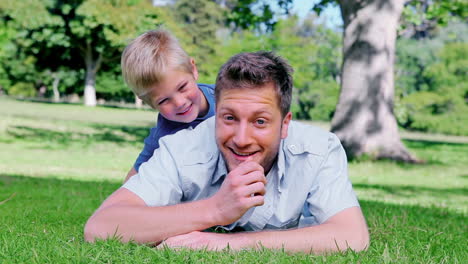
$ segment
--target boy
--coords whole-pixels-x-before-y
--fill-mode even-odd
[[[157,123],[150,131],[150,135],[144,140],[145,144],[134,165],[128,173],[125,181],[138,172],[140,165],[151,157],[155,149],[159,148],[159,139],[164,136],[190,127],[194,128],[202,121],[214,115],[214,85],[197,84],[198,74],[194,59],[189,57],[176,40],[167,30],[152,30],[141,35],[131,42],[125,49],[122,55],[121,66],[124,79],[127,84],[141,100],[159,112]]]

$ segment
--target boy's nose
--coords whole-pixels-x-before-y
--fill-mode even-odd
[[[181,96],[177,96],[174,98],[174,102],[177,109],[178,108],[184,107],[185,101],[185,99]]]

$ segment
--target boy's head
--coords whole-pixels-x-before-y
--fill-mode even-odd
[[[125,49],[122,55],[121,66],[124,79],[127,84],[134,92],[138,97],[153,108],[159,110],[162,115],[170,120],[187,123],[193,121],[196,117],[201,115],[207,111],[207,107],[206,100],[199,89],[196,83],[198,76],[198,72],[194,62],[180,46],[176,38],[171,35],[167,30],[151,30],[139,36],[130,43]]]

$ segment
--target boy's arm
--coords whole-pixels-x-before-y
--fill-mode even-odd
[[[266,180],[261,166],[254,162],[245,162],[229,173],[217,193],[208,199],[168,206],[153,207],[147,206],[139,196],[125,188],[120,188],[107,199],[102,204],[86,223],[84,232],[86,241],[93,241],[97,239],[105,239],[111,237],[115,237],[125,242],[133,240],[138,243],[144,243],[157,244],[166,238],[198,230],[202,230],[217,225],[226,225],[238,220],[250,207],[262,205],[264,201],[265,186]]]
[[[219,250],[228,246],[232,249],[236,250],[248,248],[253,248],[257,249],[263,247],[273,249],[283,249],[290,252],[320,253],[329,252],[342,251],[350,248],[356,251],[365,250],[369,243],[369,236],[367,227],[361,211],[359,207],[352,207],[343,210],[333,216],[324,223],[320,225],[288,230],[276,231],[245,232],[229,234],[222,234],[199,232],[194,232],[169,238],[163,244],[172,247],[206,248],[213,250]]]
[[[127,174],[124,183],[128,181],[130,178],[138,173],[137,169],[138,169],[141,164],[149,160],[153,154],[155,149],[159,148],[159,144],[158,141],[160,137],[159,132],[160,131],[156,128],[160,125],[159,115],[158,118],[158,122],[154,127],[150,129],[150,134],[145,138],[144,142],[144,146],[142,150],[138,156],[134,164]]]
[[[125,177],[124,183],[128,181],[130,178],[138,173],[134,167],[132,167],[127,174],[126,179]]]

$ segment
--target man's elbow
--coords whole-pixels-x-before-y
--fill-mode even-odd
[[[103,235],[102,229],[100,228],[98,223],[92,218],[90,218],[85,225],[84,230],[84,240],[87,242],[93,243],[97,239],[104,239],[105,237]]]
[[[357,252],[367,250],[370,243],[370,238],[369,234],[368,229],[367,227],[363,227],[355,233],[351,239],[351,243],[349,243],[348,247]]]

